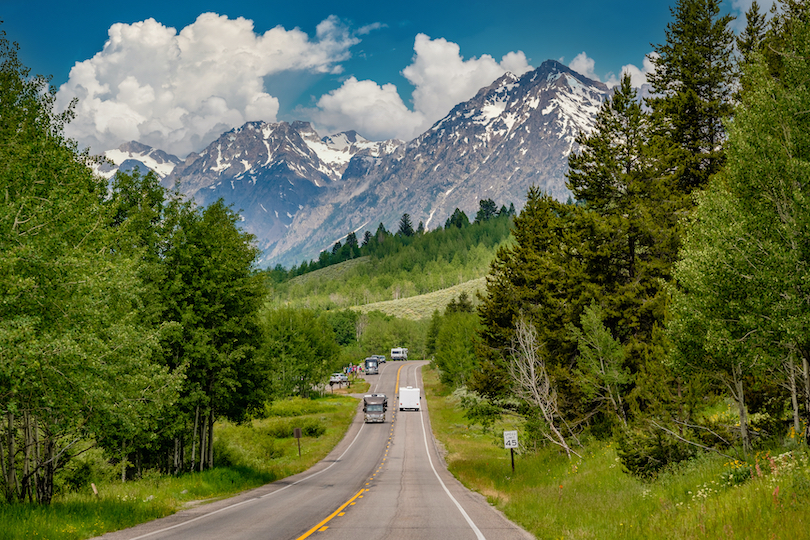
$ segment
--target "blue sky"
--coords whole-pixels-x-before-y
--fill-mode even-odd
[[[355,2],[214,0],[190,1],[144,0],[126,3],[92,0],[81,2],[0,0],[0,17],[9,39],[19,42],[21,60],[37,74],[52,75],[61,106],[78,97],[77,117],[67,133],[97,153],[133,139],[182,156],[199,150],[224,131],[248,121],[310,120],[322,136],[353,128],[368,139],[413,138],[506,70],[520,73],[552,58],[605,83],[615,81],[623,70],[631,72],[635,81],[643,81],[646,55],[652,51],[651,43],[662,43],[674,0],[482,1],[451,2],[412,0],[407,2],[359,1]],[[724,9],[736,15],[745,11],[752,0],[725,0]],[[772,2],[759,1],[766,9]]]

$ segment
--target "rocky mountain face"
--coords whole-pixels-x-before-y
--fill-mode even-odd
[[[428,229],[441,226],[457,207],[473,216],[481,199],[493,199],[498,206],[513,204],[520,210],[530,186],[535,185],[559,199],[567,198],[569,193],[565,186],[568,154],[574,149],[576,136],[581,131],[590,131],[599,108],[610,91],[603,83],[590,80],[555,61],[549,61],[520,77],[507,73],[468,101],[460,104],[424,134],[391,152],[377,156],[355,155],[343,175],[343,181],[313,205],[305,207],[297,214],[289,233],[267,254],[270,260],[286,260],[286,253],[302,253],[309,260],[351,231],[375,230],[380,222],[394,231],[403,213],[409,213],[414,226],[421,220]]]
[[[108,161],[99,165],[96,172],[108,178],[112,177],[118,170],[129,172],[137,167],[142,173],[152,169],[162,178],[171,173],[178,164],[182,163],[181,159],[165,152],[134,141],[120,145],[118,149],[106,151],[104,155]]]
[[[409,213],[414,227],[421,220],[428,229],[441,226],[457,207],[473,217],[481,199],[493,199],[498,206],[512,204],[521,209],[529,186],[536,185],[560,200],[569,197],[564,181],[568,154],[575,149],[574,139],[580,131],[590,131],[597,111],[610,92],[604,84],[585,78],[554,60],[520,77],[508,73],[454,109],[429,130],[412,141],[369,142],[353,131],[320,138],[308,122],[279,123],[251,122],[224,134],[199,154],[190,154],[184,161],[132,142],[106,155],[121,166],[140,163],[156,171],[169,188],[178,182],[182,191],[203,206],[221,197],[243,214],[244,228],[258,237],[264,265],[289,265],[315,257],[354,230],[360,237],[365,230],[375,231],[380,222],[394,232],[403,213]]]

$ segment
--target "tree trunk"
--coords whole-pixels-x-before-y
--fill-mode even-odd
[[[50,505],[53,495],[54,475],[57,468],[57,462],[55,444],[52,436],[46,431],[43,436],[44,440],[44,456],[45,462],[41,464],[40,471],[37,483],[37,499],[40,504]]]
[[[805,403],[806,423],[805,444],[810,445],[810,364],[808,361],[807,355],[802,351],[803,374],[805,393]]]
[[[200,424],[200,456],[199,471],[202,472],[204,468],[206,452],[206,423],[203,418],[203,420]]]
[[[16,449],[15,445],[16,439],[16,432],[14,422],[14,414],[10,412],[7,415],[7,424],[8,428],[7,437],[8,459],[8,472],[9,470],[8,486],[9,492],[16,497],[19,493],[19,486],[16,473],[16,465],[15,461],[16,455]]]
[[[742,377],[742,367],[738,362],[732,366],[735,391],[735,396],[738,407],[741,435],[743,446],[743,450],[745,454],[750,450],[751,446],[749,433],[747,425],[747,412],[745,403],[743,382]]]
[[[787,364],[788,383],[791,395],[791,401],[793,409],[793,414],[794,432],[798,435],[801,429],[799,408],[798,399],[798,392],[796,382],[796,367],[792,353],[788,357]]]
[[[23,458],[22,481],[22,491],[20,495],[21,500],[28,498],[30,504],[34,498],[34,492],[32,478],[31,480],[32,470],[37,466],[31,467],[31,452],[33,444],[31,430],[31,420],[29,410],[23,411]]]
[[[192,434],[192,440],[191,471],[195,470],[196,466],[196,451],[197,435],[199,415],[199,406],[197,406],[195,410],[195,415],[194,426]]]
[[[214,418],[213,409],[211,409],[209,413],[208,424],[208,469],[213,468],[214,456],[213,434],[214,422]]]
[[[122,439],[121,446],[121,482],[124,483],[126,482],[126,478],[127,458],[125,451],[125,444]]]

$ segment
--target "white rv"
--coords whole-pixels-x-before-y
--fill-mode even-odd
[[[399,402],[398,409],[401,411],[405,409],[411,409],[419,411],[421,408],[421,393],[419,388],[415,388],[411,386],[399,387]]]
[[[392,360],[407,360],[408,348],[397,347],[399,348],[392,348],[390,356]]]

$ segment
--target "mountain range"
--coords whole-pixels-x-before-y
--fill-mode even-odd
[[[535,185],[561,201],[571,195],[564,184],[568,155],[576,149],[575,136],[591,130],[599,108],[611,90],[604,84],[587,78],[551,59],[521,76],[507,73],[452,110],[427,131],[411,141],[370,141],[353,131],[320,137],[308,122],[249,122],[225,133],[199,153],[192,153],[184,160],[133,141],[104,154],[113,164],[100,172],[111,176],[117,169],[147,168],[155,171],[167,188],[175,186],[202,206],[221,198],[242,215],[244,229],[255,235],[262,252],[262,266],[289,265],[314,258],[353,231],[361,238],[365,230],[375,231],[380,223],[394,233],[403,214],[408,213],[414,226],[421,221],[427,229],[440,227],[457,207],[473,217],[482,199],[493,199],[498,206],[513,204],[519,211],[530,186]]]

